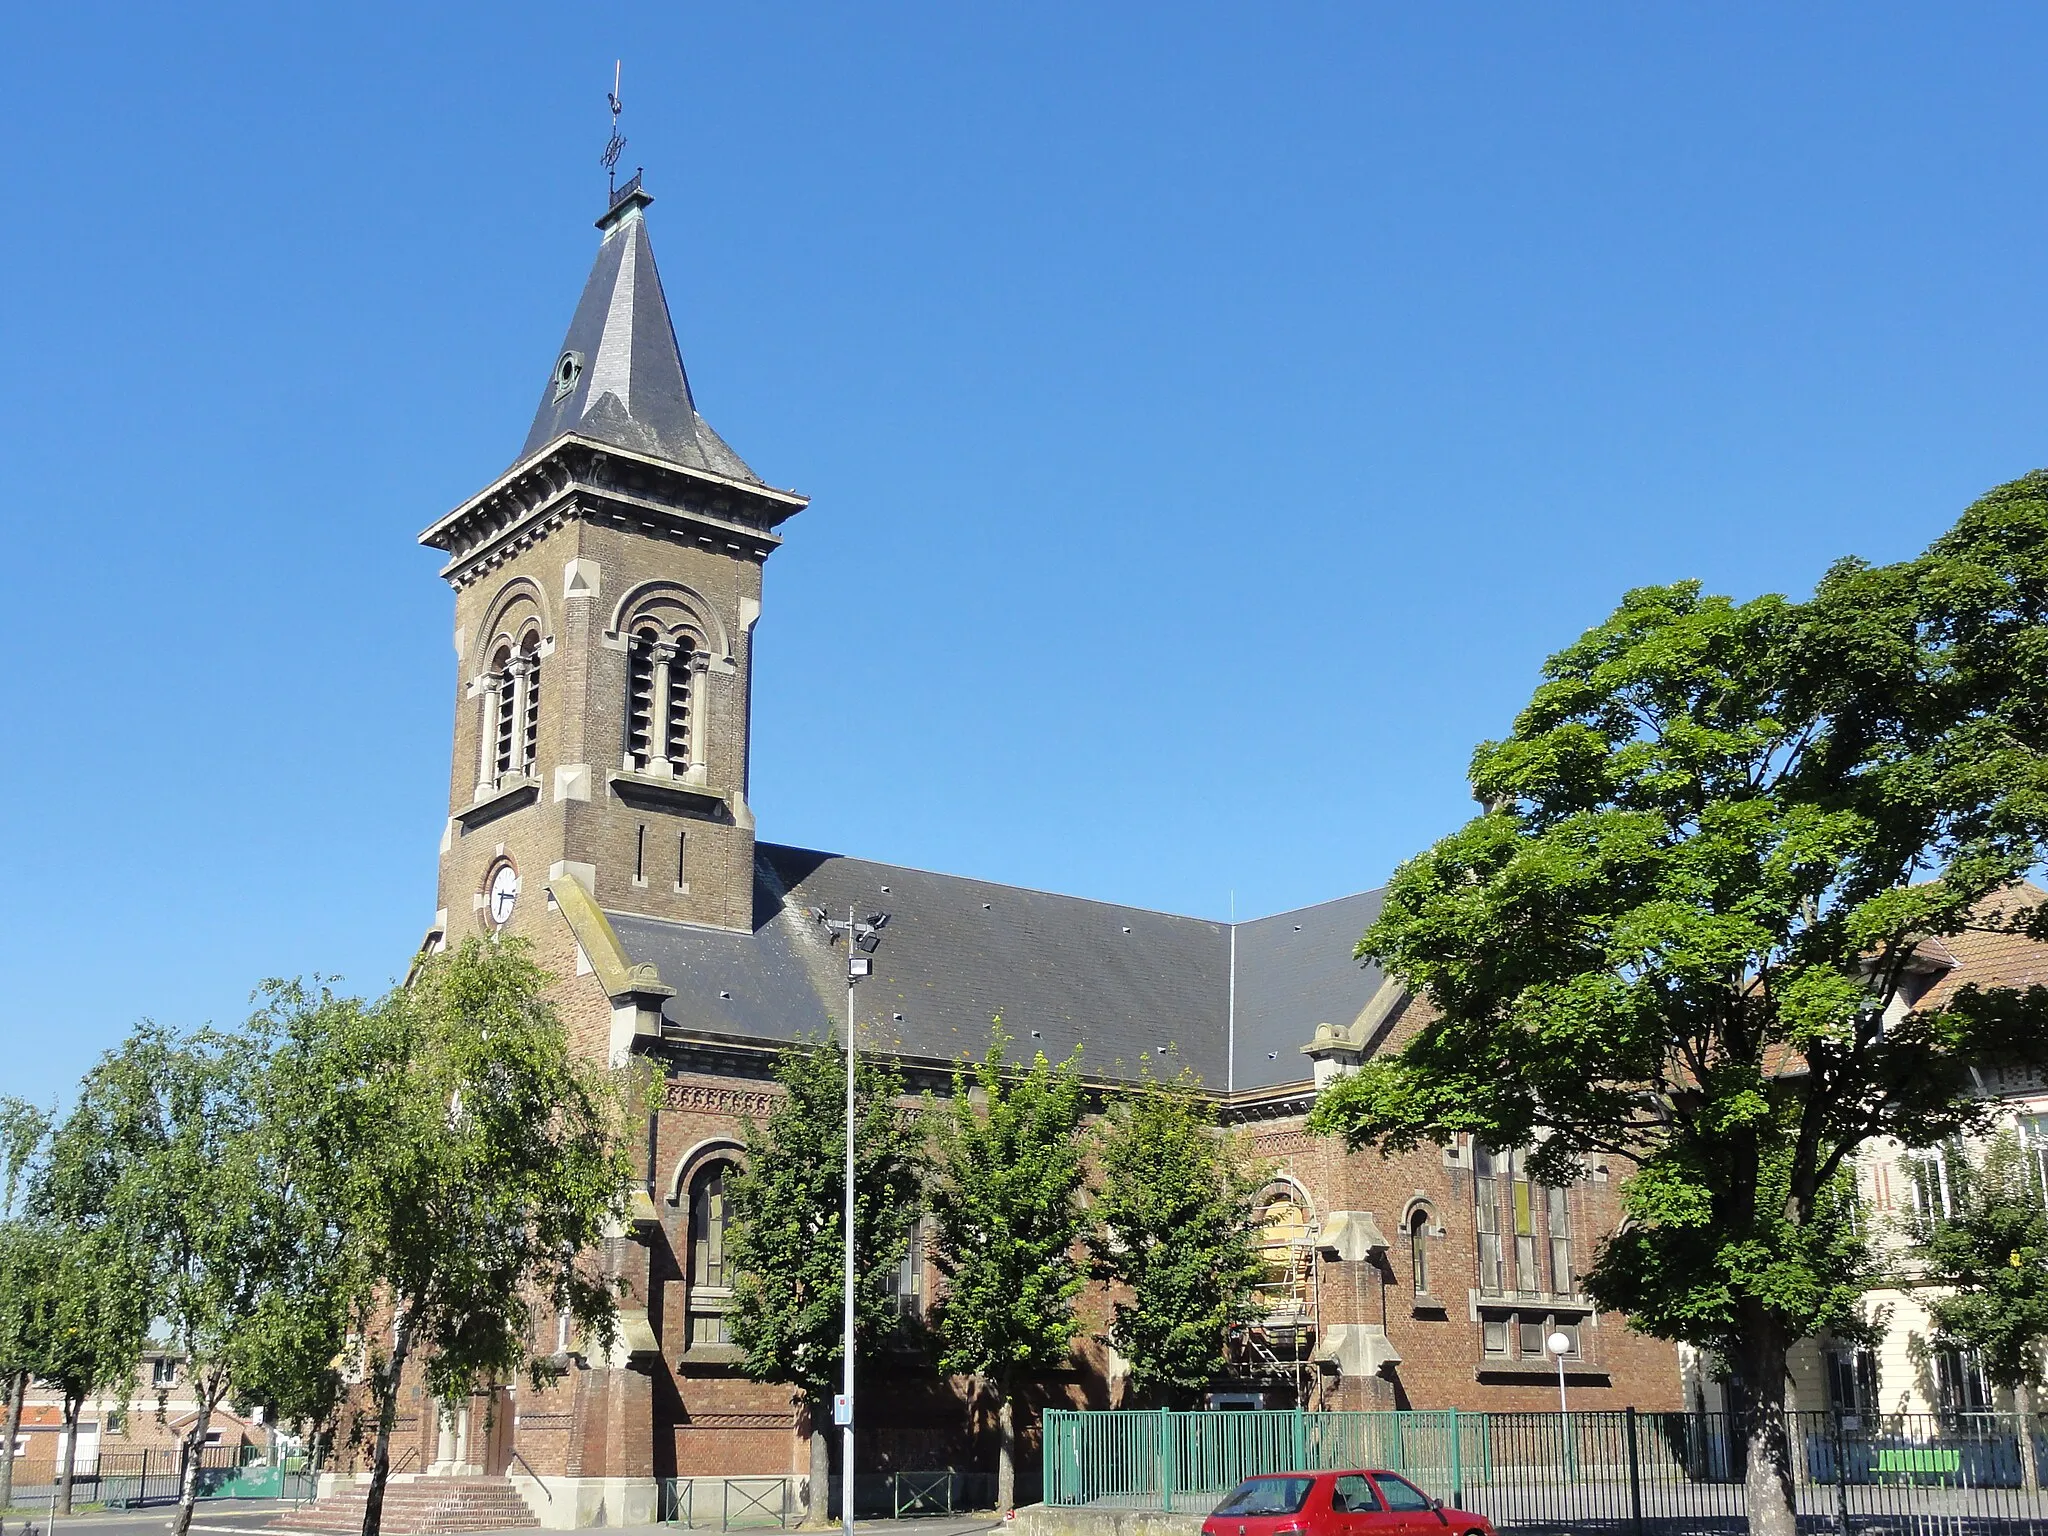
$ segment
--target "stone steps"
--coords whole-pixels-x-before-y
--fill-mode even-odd
[[[423,1477],[386,1485],[380,1528],[391,1536],[449,1536],[461,1533],[538,1528],[538,1519],[508,1479],[503,1477]],[[366,1484],[341,1487],[327,1497],[283,1515],[269,1527],[275,1531],[353,1534],[360,1531],[368,1497]]]

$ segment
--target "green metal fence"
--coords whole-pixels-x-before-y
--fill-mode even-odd
[[[1048,1505],[1206,1513],[1242,1478],[1262,1472],[1368,1467],[1399,1471],[1431,1493],[1488,1516],[1504,1533],[1603,1532],[1634,1536],[1741,1530],[1746,1518],[1744,1437],[1725,1415],[1638,1412],[1510,1413],[1443,1411],[1381,1413],[1092,1411],[1050,1410],[1044,1421],[1044,1497]],[[1806,1413],[1782,1416],[1786,1456],[1801,1529],[1860,1536],[1907,1531],[1933,1536],[2048,1536],[2048,1495],[2027,1486],[2021,1434],[2031,1439],[2035,1468],[2048,1476],[2048,1424],[2007,1415],[1854,1415]]]

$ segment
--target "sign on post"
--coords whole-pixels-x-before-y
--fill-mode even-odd
[[[850,1425],[853,1420],[851,1395],[844,1393],[834,1395],[834,1423],[838,1426]]]

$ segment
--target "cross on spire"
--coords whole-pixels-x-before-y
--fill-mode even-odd
[[[608,207],[617,202],[616,167],[627,141],[617,133],[622,104],[619,94],[622,60],[615,60],[615,75],[614,84],[607,97],[611,115],[611,133],[602,157],[608,176]]]

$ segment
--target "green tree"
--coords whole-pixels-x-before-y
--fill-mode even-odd
[[[1065,1365],[1080,1325],[1073,1306],[1086,1281],[1080,1252],[1085,1223],[1079,1199],[1086,1179],[1082,1125],[1086,1104],[1077,1055],[1054,1067],[1041,1052],[1025,1072],[1005,1068],[1008,1039],[999,1022],[984,1060],[955,1068],[950,1103],[934,1117],[935,1177],[928,1195],[936,1226],[935,1261],[948,1283],[935,1315],[942,1369],[971,1376],[995,1406],[999,1433],[998,1506],[1005,1513],[1014,1507],[1016,1443],[1014,1396],[1023,1380]]]
[[[1098,1127],[1100,1188],[1091,1213],[1099,1226],[1088,1242],[1097,1277],[1127,1289],[1128,1299],[1116,1301],[1108,1341],[1130,1364],[1132,1389],[1183,1404],[1223,1371],[1229,1331],[1248,1317],[1259,1266],[1253,1199],[1261,1179],[1237,1139],[1220,1131],[1214,1105],[1190,1071],[1168,1082],[1149,1080],[1112,1104]]]
[[[601,1350],[616,1337],[616,1286],[587,1257],[623,1213],[628,1179],[617,1082],[574,1055],[544,990],[550,979],[522,940],[472,941],[423,961],[408,984],[372,1008],[330,1010],[297,1083],[311,1137],[333,1151],[338,1182],[321,1197],[344,1236],[350,1322],[376,1418],[363,1536],[377,1536],[390,1468],[389,1444],[406,1363],[420,1355],[428,1390],[447,1403],[525,1370],[538,1386],[559,1372],[530,1348],[538,1308],[567,1312]]]
[[[75,1105],[52,1129],[29,1172],[24,1208],[36,1235],[29,1252],[38,1274],[27,1296],[31,1376],[57,1386],[62,1400],[65,1450],[58,1471],[57,1514],[71,1511],[80,1409],[94,1397],[130,1394],[150,1320],[149,1284],[152,1260],[144,1235],[125,1219],[117,1195],[125,1161],[141,1130],[127,1121],[132,1064],[110,1052],[83,1078]]]
[[[297,981],[269,981],[258,991],[262,1003],[248,1026],[262,1050],[262,1069],[255,1082],[258,1134],[244,1154],[253,1160],[251,1179],[269,1192],[261,1207],[270,1245],[295,1247],[294,1257],[277,1261],[284,1280],[263,1289],[235,1337],[232,1354],[233,1400],[240,1407],[262,1407],[269,1422],[313,1431],[332,1421],[345,1384],[340,1365],[347,1348],[351,1298],[359,1293],[361,1256],[349,1244],[347,1195],[360,1135],[331,1111],[337,1061],[334,1041],[359,1028],[364,1002]]]
[[[1624,1194],[1628,1219],[1585,1277],[1594,1297],[1654,1334],[1716,1348],[1749,1387],[1748,1501],[1752,1531],[1792,1536],[1780,1405],[1787,1347],[1820,1328],[1852,1328],[1869,1258],[1845,1220],[1847,1161],[1874,1135],[1921,1147],[1984,1123],[1965,1089],[1968,1063],[1994,1057],[2037,1063],[2048,1046],[2048,994],[1965,993],[1943,1009],[1886,1018],[1920,944],[1977,925],[2048,931],[2038,894],[2014,882],[2042,859],[2048,814],[2048,472],[1990,493],[1920,558],[1888,567],[1838,562],[1807,603],[1703,597],[1696,583],[1631,591],[1611,618],[1556,656],[1509,738],[1477,749],[1469,776],[1484,813],[1400,869],[1360,949],[1434,1005],[1408,1046],[1326,1091],[1310,1122],[1355,1144],[1399,1149],[1469,1131],[1496,1147],[1531,1147],[1530,1170],[1549,1183],[1573,1179],[1595,1155],[1635,1167]]]
[[[774,1073],[785,1093],[762,1126],[744,1122],[747,1161],[724,1185],[731,1219],[725,1258],[737,1273],[731,1337],[746,1353],[745,1372],[756,1381],[790,1384],[806,1407],[811,1427],[809,1519],[822,1523],[829,1507],[831,1399],[840,1387],[843,1357],[845,1053],[827,1038],[800,1042],[780,1054]],[[904,1083],[895,1069],[871,1054],[855,1056],[856,1363],[869,1358],[901,1325],[889,1282],[905,1252],[918,1211],[922,1130],[916,1116],[903,1113]]]
[[[51,1265],[41,1229],[20,1208],[25,1176],[48,1134],[51,1116],[19,1099],[0,1096],[0,1389],[6,1397],[4,1431],[0,1431],[0,1444],[11,1448],[16,1442],[42,1318],[48,1299],[44,1292]],[[12,1454],[0,1455],[0,1511],[12,1504],[13,1460]]]
[[[2022,1428],[2019,1437],[2024,1487],[2038,1490],[2039,1474],[2033,1447],[2033,1394],[2040,1381],[2041,1351],[2048,1338],[2048,1196],[2033,1158],[2009,1130],[1996,1136],[1976,1159],[1951,1158],[1951,1215],[1916,1226],[1908,1252],[1923,1284],[1948,1288],[1950,1293],[1930,1300],[1927,1307],[1943,1342],[1977,1352],[1991,1382],[2011,1391]]]
[[[339,1228],[327,1220],[314,1197],[323,1181],[308,1165],[290,1085],[272,1082],[273,1070],[289,1071],[291,1059],[274,1051],[276,1020],[263,1012],[249,1029],[232,1033],[204,1030],[183,1037],[146,1023],[103,1060],[81,1108],[96,1118],[95,1139],[116,1151],[111,1178],[102,1185],[104,1208],[93,1213],[136,1239],[148,1314],[182,1352],[196,1409],[180,1440],[182,1481],[173,1531],[185,1536],[198,1494],[202,1454],[213,1416],[232,1397],[247,1401],[265,1389],[264,1372],[278,1369],[280,1353],[302,1351],[324,1363],[340,1350],[346,1326],[336,1274],[341,1262]]]

